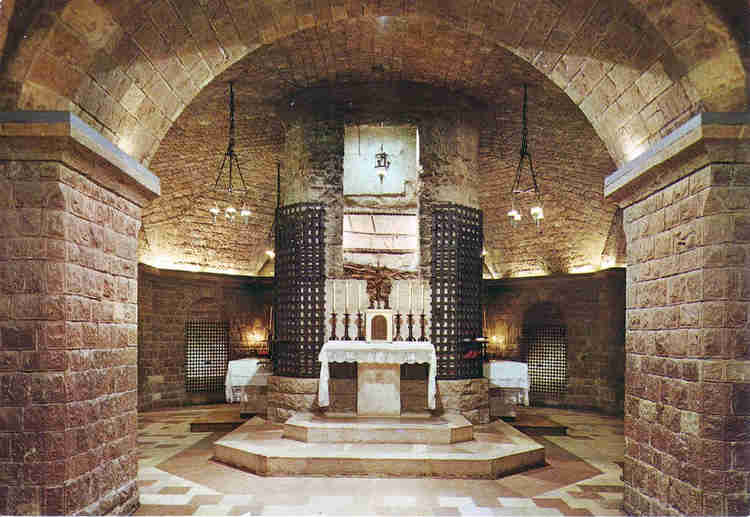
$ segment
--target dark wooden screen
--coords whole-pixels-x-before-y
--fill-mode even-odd
[[[220,392],[224,391],[229,352],[229,325],[227,321],[192,320],[186,322],[185,341],[185,388],[187,392]]]
[[[434,206],[432,228],[432,339],[437,355],[437,375],[439,379],[461,379],[482,377],[483,347],[475,338],[482,336],[481,299],[483,233],[483,219],[481,210],[452,204]]]
[[[567,358],[567,330],[565,326],[547,326],[524,326],[522,333],[522,344],[526,352],[530,385],[530,398],[532,402],[560,401],[567,391],[568,381]]]
[[[275,262],[274,307],[276,333],[272,345],[272,355],[275,375],[294,377],[318,377],[320,368],[318,356],[325,339],[325,300],[324,293],[325,269],[324,206],[319,204],[301,203],[278,209],[275,239],[276,256]]]

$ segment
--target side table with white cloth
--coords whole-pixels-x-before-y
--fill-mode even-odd
[[[266,414],[267,400],[266,396],[268,379],[272,374],[272,367],[269,359],[261,358],[248,358],[229,361],[225,383],[225,394],[227,403],[241,403],[240,413]]]
[[[515,407],[522,404],[529,407],[529,392],[530,386],[528,374],[528,364],[521,362],[515,361],[494,360],[484,363],[484,375],[489,381],[490,415],[497,417],[516,417]]]
[[[372,341],[374,342],[333,340],[324,344],[319,355],[321,366],[318,399],[320,407],[329,407],[329,362],[358,362],[357,414],[365,416],[398,416],[400,412],[400,365],[406,363],[425,363],[429,364],[427,403],[428,409],[435,409],[437,360],[434,347],[430,342],[398,341]]]

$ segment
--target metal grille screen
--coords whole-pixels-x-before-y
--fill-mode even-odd
[[[568,381],[567,358],[567,335],[565,326],[528,326],[523,328],[523,337],[527,354],[527,358],[530,386],[530,399],[539,401],[548,400],[560,400],[567,390]]]
[[[482,260],[481,253],[483,248],[482,211],[471,208],[452,204],[436,206],[433,211],[432,238],[432,339],[437,357],[437,378],[442,379],[460,379],[483,377],[483,353],[481,345],[474,339],[482,333],[481,304]]]
[[[318,356],[325,339],[325,300],[324,295],[325,267],[325,231],[324,223],[325,211],[323,205],[302,203],[279,209],[276,230],[275,289],[274,308],[276,333],[273,348],[274,373],[281,376],[314,378],[319,376],[320,366]]]
[[[185,371],[185,384],[187,392],[223,392],[228,361],[229,326],[227,321],[192,320],[186,322]]]

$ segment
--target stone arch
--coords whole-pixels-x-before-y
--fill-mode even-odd
[[[709,0],[698,2],[690,10],[655,2],[640,2],[636,8],[624,2],[609,1],[576,3],[574,7],[560,6],[550,0],[539,2],[534,11],[511,7],[513,3],[424,1],[417,6],[405,2],[396,7],[369,0],[355,6],[321,4],[297,5],[290,2],[273,8],[234,1],[213,9],[189,2],[130,0],[105,6],[94,0],[69,0],[41,6],[41,2],[27,2],[37,8],[14,9],[9,31],[12,51],[3,63],[5,109],[71,109],[137,159],[149,163],[170,125],[201,89],[232,64],[265,45],[312,27],[320,28],[361,18],[371,20],[376,30],[386,30],[391,25],[426,28],[445,24],[502,46],[532,64],[569,95],[589,119],[618,164],[633,158],[693,114],[705,110],[741,110],[747,105],[746,76],[736,32]]]

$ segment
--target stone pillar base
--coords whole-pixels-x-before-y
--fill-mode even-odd
[[[461,414],[474,424],[488,423],[490,418],[489,401],[489,381],[485,378],[475,378],[477,379],[443,380],[437,380],[437,407],[438,411]]]
[[[267,395],[268,387],[265,385],[249,385],[247,386],[239,386],[233,388],[233,401],[240,401],[240,414],[254,414],[262,417],[266,417],[267,411]]]
[[[317,398],[319,379],[274,376],[270,376],[268,381],[267,400],[267,418],[272,421],[283,422],[298,412],[315,412],[320,410]]]

